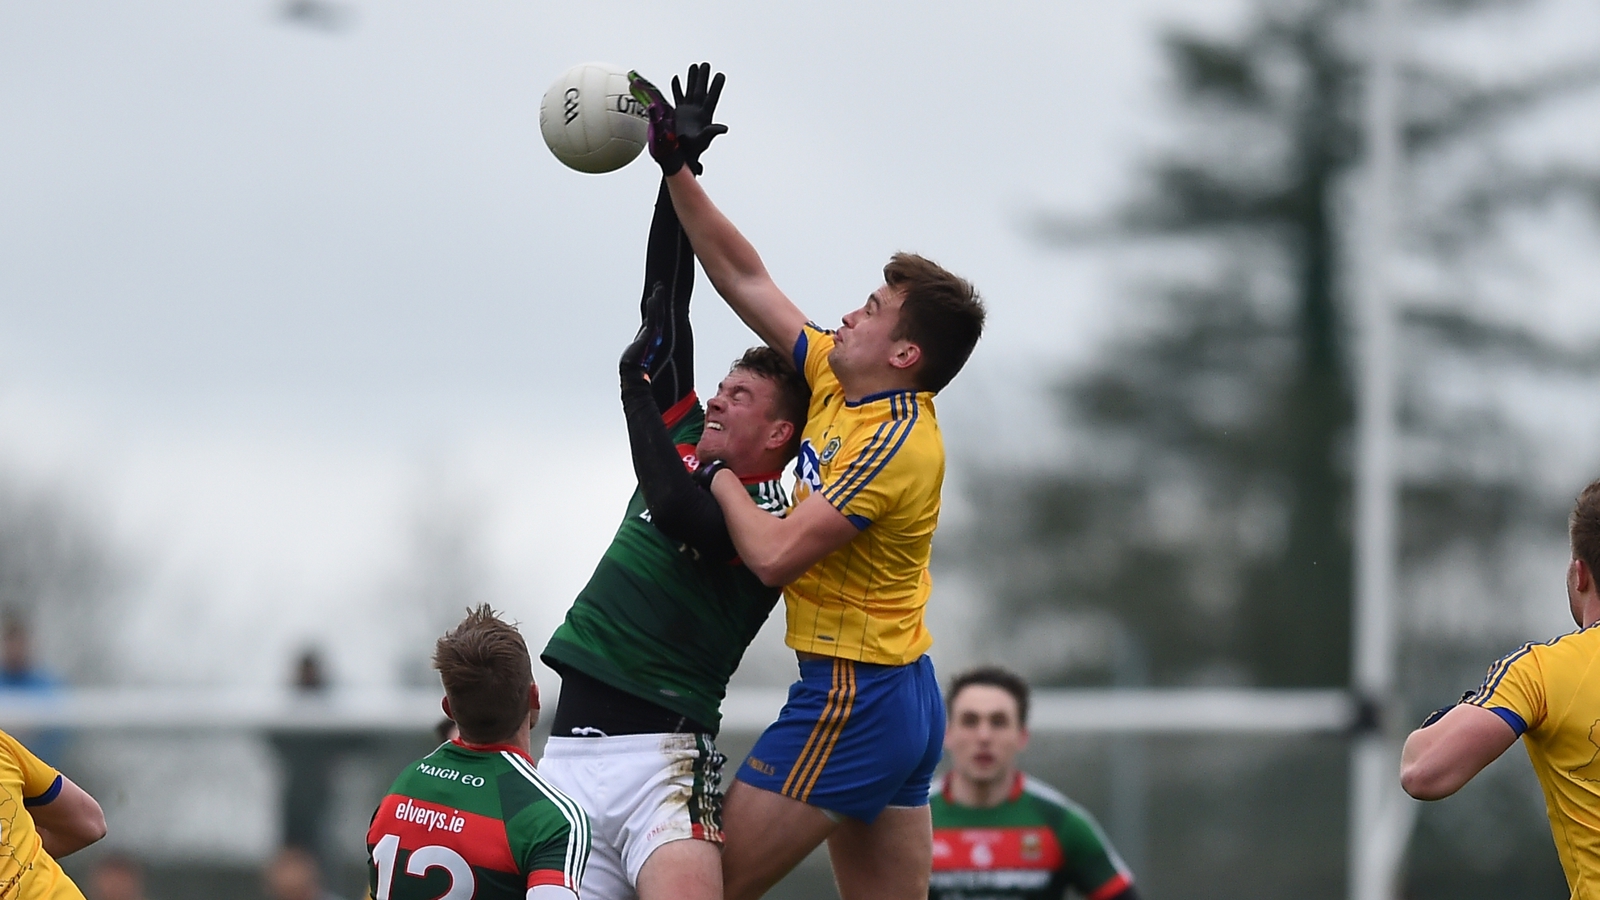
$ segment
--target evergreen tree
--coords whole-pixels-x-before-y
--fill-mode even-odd
[[[1185,31],[1168,35],[1166,50],[1185,123],[1183,142],[1155,159],[1138,194],[1105,223],[1049,218],[1040,229],[1051,242],[1109,241],[1134,251],[1146,273],[1138,294],[1148,323],[1118,340],[1090,369],[1065,379],[1058,392],[1074,451],[1065,470],[989,473],[973,492],[986,528],[971,546],[1012,631],[998,640],[1025,634],[1062,609],[1110,618],[1139,639],[1157,682],[1232,681],[1268,686],[1336,686],[1348,683],[1352,595],[1353,338],[1351,269],[1354,198],[1363,152],[1364,8],[1341,0],[1260,4],[1239,37],[1220,40]],[[1499,315],[1443,275],[1497,244],[1508,216],[1574,196],[1600,203],[1600,178],[1581,166],[1495,154],[1498,139],[1547,103],[1597,83],[1595,69],[1555,67],[1521,81],[1485,83],[1443,62],[1416,61],[1404,70],[1402,92],[1407,260],[1429,274],[1405,300],[1403,565],[1421,567],[1463,542],[1493,549],[1512,526],[1561,527],[1562,509],[1529,480],[1530,447],[1494,403],[1441,403],[1431,387],[1441,365],[1501,366],[1513,371],[1589,372],[1594,363]],[[1536,4],[1533,0],[1437,0],[1407,6],[1412,28],[1437,28]],[[1058,659],[1034,673],[1046,681],[1086,680],[1084,671]]]

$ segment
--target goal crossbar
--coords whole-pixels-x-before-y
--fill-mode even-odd
[[[57,728],[88,731],[247,730],[314,732],[411,732],[428,730],[442,718],[439,689],[337,690],[311,695],[288,691],[152,688],[83,688],[39,694],[0,691],[0,729]],[[1357,708],[1347,691],[1332,690],[1207,689],[1046,689],[1033,692],[1029,726],[1034,734],[1147,734],[1202,733],[1249,734],[1338,733],[1350,729]],[[757,733],[775,719],[785,700],[785,689],[732,689],[723,703],[723,733]],[[548,696],[546,709],[553,709],[555,696]]]

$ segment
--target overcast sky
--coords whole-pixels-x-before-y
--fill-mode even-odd
[[[475,537],[483,596],[521,618],[540,646],[609,539],[630,487],[613,362],[635,328],[644,241],[659,172],[646,159],[602,177],[562,168],[540,141],[536,108],[546,86],[570,64],[598,59],[638,69],[661,83],[701,58],[729,74],[720,116],[732,129],[706,156],[708,190],[761,251],[778,281],[818,323],[833,323],[872,290],[891,251],[918,250],[974,280],[990,303],[990,327],[969,368],[939,399],[954,458],[1025,450],[1046,417],[1029,413],[1030,380],[1089,351],[1117,318],[1111,283],[1101,266],[1040,249],[1023,224],[1039,208],[1100,209],[1123,193],[1151,136],[1162,133],[1158,24],[1179,20],[1226,28],[1241,4],[1148,0],[1005,3],[711,3],[349,2],[339,30],[290,23],[271,0],[0,3],[0,466],[69,489],[110,531],[133,571],[128,678],[266,683],[281,677],[293,646],[338,637],[337,678],[383,684],[422,637],[384,617],[414,574],[407,555],[416,521],[444,517]],[[695,301],[701,387],[707,390],[751,338],[704,283]],[[173,655],[167,634],[192,627],[213,638],[201,649]]]
[[[648,160],[599,178],[566,171],[545,150],[536,127],[539,96],[564,68],[591,59],[637,68],[661,81],[704,58],[730,76],[720,115],[732,128],[707,157],[709,190],[759,247],[778,280],[818,322],[833,323],[877,284],[881,263],[898,248],[924,252],[974,280],[991,301],[992,326],[966,377],[940,399],[948,417],[982,407],[1024,359],[1054,360],[1088,346],[1099,316],[1093,272],[1034,247],[1022,219],[1047,204],[1091,208],[1113,197],[1159,93],[1153,27],[1180,3],[880,4],[720,4],[461,2],[344,3],[342,30],[291,24],[273,2],[165,2],[0,4],[0,463],[40,482],[64,485],[108,527],[132,566],[131,678],[274,681],[298,642],[339,634],[336,674],[346,681],[389,681],[400,636],[381,614],[414,574],[407,557],[416,520],[446,512],[476,539],[484,596],[520,616],[540,643],[587,575],[614,527],[630,485],[613,364],[634,328],[644,241],[658,174]],[[704,286],[696,318],[703,387],[752,339]],[[220,649],[161,653],[179,627]]]

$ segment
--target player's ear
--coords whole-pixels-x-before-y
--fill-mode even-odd
[[[786,420],[778,420],[772,423],[772,427],[769,432],[769,436],[763,447],[768,450],[779,449],[787,445],[792,439],[795,429],[794,423]]]
[[[1596,587],[1593,573],[1585,561],[1574,557],[1569,567],[1569,578],[1575,593],[1584,594],[1594,591]]]
[[[441,708],[445,716],[454,722],[455,720],[451,707],[450,701],[447,695],[441,700]]]
[[[915,366],[921,359],[921,348],[916,344],[905,340],[895,341],[893,352],[890,357],[890,366],[900,370],[907,370]]]
[[[535,712],[539,711],[541,707],[539,690],[536,682],[530,682],[529,691],[529,710]]]

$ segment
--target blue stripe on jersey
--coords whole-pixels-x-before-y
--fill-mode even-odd
[[[1489,710],[1504,720],[1513,730],[1516,735],[1520,736],[1527,731],[1527,727],[1526,723],[1519,714],[1509,709],[1497,707]]]
[[[865,404],[910,393],[905,389],[890,389],[861,397],[861,398],[855,401],[845,400],[845,406],[849,408],[855,408]]]
[[[63,776],[58,774],[49,788],[38,796],[30,798],[24,798],[24,807],[34,807],[49,804],[56,799],[63,787]]]
[[[1482,707],[1487,703],[1502,680],[1512,664],[1530,651],[1535,643],[1530,642],[1503,658],[1491,667],[1482,684],[1469,703]]]
[[[828,501],[837,507],[841,507],[848,501],[839,499],[852,487],[864,483],[862,479],[904,427],[905,420],[899,407],[899,396],[890,396],[890,420],[880,424],[871,439],[837,483],[828,488]]]
[[[861,475],[888,443],[894,439],[894,430],[899,424],[892,420],[880,424],[865,446],[835,484],[827,488],[825,494],[830,502],[836,506],[835,497],[848,485]]]
[[[903,420],[905,424],[899,432],[899,439],[895,445],[871,473],[861,480],[850,494],[834,504],[840,508],[847,504],[883,469],[899,450],[917,423],[919,408],[913,396],[911,401],[909,417]]]
[[[815,327],[808,323],[801,328],[793,350],[793,362],[803,381],[805,380],[805,374],[806,370],[805,363],[808,352],[808,346],[809,342],[806,327]]]

